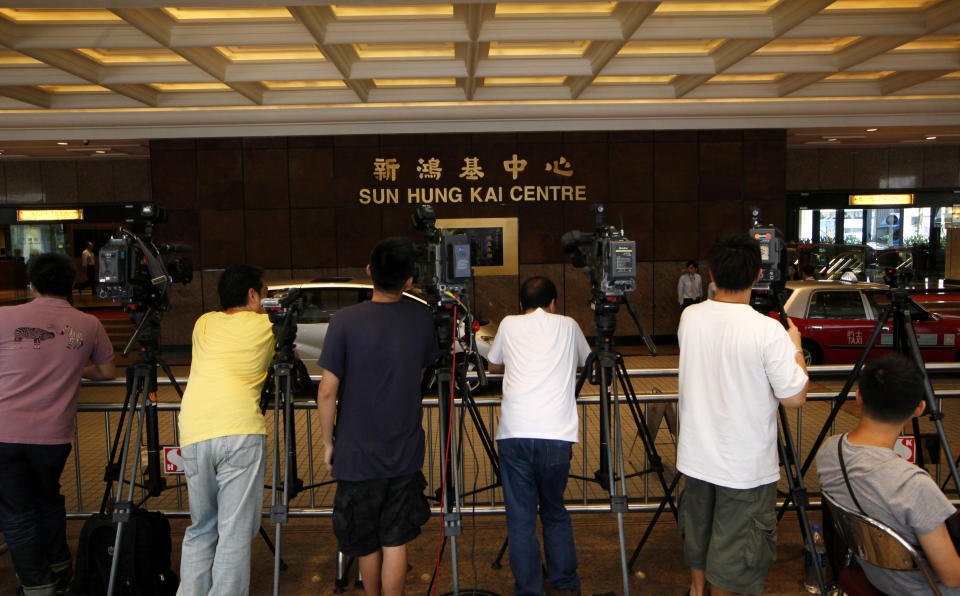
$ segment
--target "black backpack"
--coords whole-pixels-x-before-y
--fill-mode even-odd
[[[175,596],[179,582],[176,575],[171,569],[171,551],[170,524],[162,513],[135,508],[124,528],[115,589],[115,594],[130,596]],[[77,566],[72,589],[72,593],[90,596],[101,596],[107,593],[117,527],[109,515],[96,515],[85,522],[81,530],[77,555]]]

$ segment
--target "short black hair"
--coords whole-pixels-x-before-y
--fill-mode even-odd
[[[259,293],[263,285],[263,269],[243,264],[229,266],[225,269],[218,282],[218,290],[221,306],[224,310],[231,308],[246,306],[249,288]]]
[[[925,392],[923,374],[914,362],[902,355],[894,353],[888,353],[868,361],[861,370],[859,377],[859,388],[862,398],[864,415],[881,422],[897,423],[908,420],[924,398]]]
[[[520,290],[520,302],[523,311],[538,308],[547,308],[551,302],[557,298],[557,291],[553,282],[548,278],[541,276],[536,276],[527,279],[523,283]]]
[[[688,267],[692,265],[694,268],[698,268],[698,264],[697,261],[693,260],[688,260],[685,265],[685,267]]]
[[[371,276],[375,287],[380,290],[389,293],[398,293],[402,291],[407,280],[413,276],[415,267],[415,249],[412,242],[408,238],[400,237],[391,237],[379,241],[370,253],[369,262]]]
[[[751,288],[761,268],[761,261],[759,244],[748,235],[742,234],[724,237],[716,243],[711,250],[708,258],[710,270],[718,288],[729,291],[739,291]]]
[[[29,280],[37,292],[41,294],[66,298],[71,295],[76,274],[76,266],[70,258],[60,253],[44,253],[31,258],[28,264],[28,274]]]

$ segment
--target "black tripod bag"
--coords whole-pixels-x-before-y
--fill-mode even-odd
[[[115,594],[127,596],[175,596],[179,582],[177,576],[171,569],[171,531],[169,521],[162,513],[135,508],[125,526],[118,565]],[[72,591],[76,594],[85,594],[89,596],[101,596],[107,593],[117,526],[110,515],[96,515],[85,522],[81,530],[77,554],[77,566]]]

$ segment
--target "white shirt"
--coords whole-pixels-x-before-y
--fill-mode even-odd
[[[94,254],[92,250],[87,248],[82,251],[81,260],[84,267],[96,264],[95,263],[95,258]]]
[[[680,347],[679,370],[679,428],[677,469],[684,474],[716,485],[737,489],[748,489],[777,481],[780,475],[776,448],[778,399],[793,397],[805,387],[807,376],[796,360],[796,348],[780,322],[760,314],[748,305],[709,300],[684,309],[677,334]]]
[[[570,317],[549,313],[538,307],[533,313],[504,317],[487,358],[492,364],[505,364],[501,413],[496,439],[523,438],[549,439],[578,442],[579,423],[575,399],[576,367],[584,364],[590,352],[590,347],[577,323]]]
[[[684,273],[679,279],[677,288],[678,296],[678,302],[682,305],[684,299],[699,299],[702,295],[702,279],[699,273]]]

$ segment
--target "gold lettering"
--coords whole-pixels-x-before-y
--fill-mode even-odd
[[[573,194],[574,196],[573,188],[569,186],[562,186],[562,196],[563,196],[562,200],[566,201],[573,200]]]
[[[424,202],[423,195],[424,189],[420,188],[407,188],[407,198],[408,204],[413,203],[418,203]]]
[[[366,188],[361,188],[359,192],[359,203],[365,205],[370,203],[371,199],[370,193],[370,189]]]
[[[522,201],[522,195],[523,187],[519,186],[512,186],[510,189],[510,198],[514,201],[518,201],[516,202]]]
[[[575,188],[576,195],[575,198],[576,201],[586,201],[586,189],[585,185],[576,185]]]
[[[538,186],[536,187],[537,193],[537,201],[544,201],[549,200],[549,187]],[[554,201],[556,198],[554,196]]]
[[[470,202],[483,202],[483,199],[481,197],[481,193],[482,187],[470,187]]]
[[[524,192],[524,201],[535,201],[536,199],[535,194],[536,186],[523,186]]]
[[[493,187],[488,187],[486,193],[485,202],[498,202],[497,193],[497,189]]]
[[[450,187],[448,190],[449,197],[451,202],[457,203],[461,203],[463,199],[462,192],[460,187]]]

